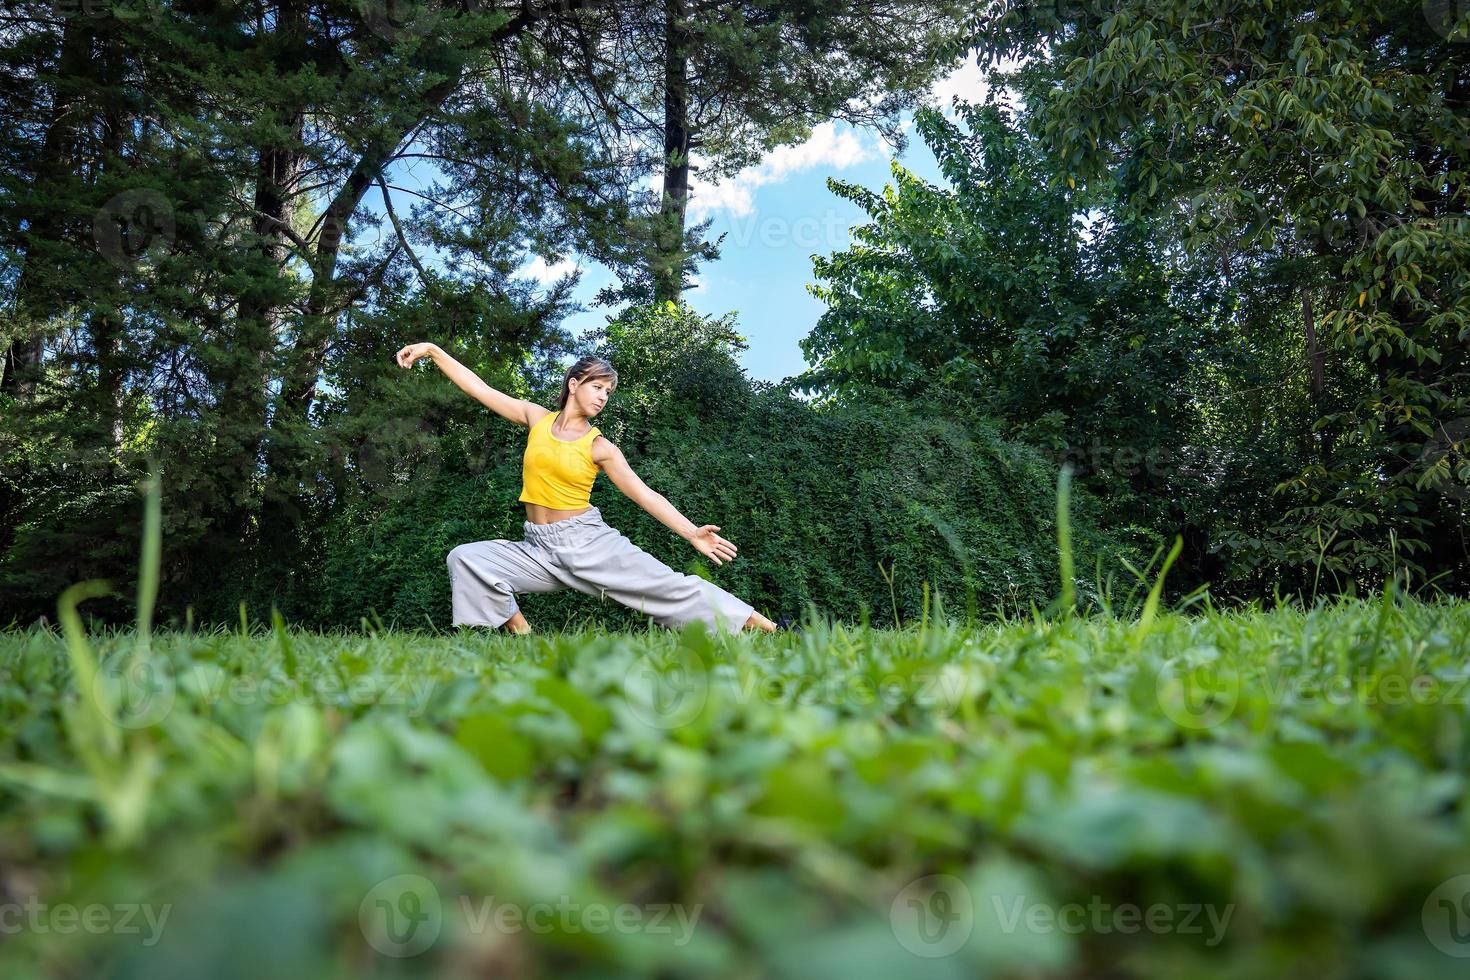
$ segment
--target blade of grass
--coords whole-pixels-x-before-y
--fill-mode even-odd
[[[1133,633],[1133,644],[1136,651],[1151,628],[1160,604],[1165,577],[1173,563],[1182,551],[1183,544],[1182,536],[1176,536],[1175,542],[1167,556],[1145,602],[1139,621]]]
[[[291,679],[297,679],[299,675],[299,662],[282,616],[276,607],[272,605],[272,625],[275,636],[280,648],[286,672]]]
[[[64,590],[58,601],[58,616],[63,629],[74,679],[81,702],[76,719],[78,724],[72,733],[79,755],[84,757],[97,756],[106,760],[115,760],[121,754],[122,742],[109,692],[106,686],[98,683],[98,663],[91,650],[78,610],[79,603],[114,593],[108,580],[91,580],[75,584]]]
[[[1071,466],[1063,464],[1058,477],[1056,513],[1057,533],[1062,593],[1061,598],[1061,612],[1068,616],[1074,612],[1076,603],[1075,580],[1069,513],[1070,503]]]
[[[147,659],[150,653],[152,620],[159,587],[161,555],[161,479],[156,461],[149,459],[150,474],[145,483],[145,498],[143,528],[137,598],[137,640],[133,652],[134,663]]]

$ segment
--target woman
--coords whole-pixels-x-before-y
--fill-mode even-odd
[[[716,629],[734,633],[746,627],[772,632],[777,626],[746,602],[698,576],[678,573],[603,522],[599,509],[590,505],[590,490],[600,469],[619,489],[717,565],[736,558],[737,546],[718,534],[718,525],[696,526],[634,473],[620,450],[589,421],[603,409],[616,386],[617,374],[607,360],[585,356],[565,372],[557,412],[495,390],[432,342],[407,345],[396,354],[397,364],[407,369],[427,356],[461,389],[503,417],[530,429],[523,465],[524,541],[492,540],[459,545],[448,554],[454,625],[504,626],[515,634],[532,632],[514,597],[519,593],[556,591],[566,586],[591,595],[603,595],[648,614],[657,623],[671,629],[697,619]]]

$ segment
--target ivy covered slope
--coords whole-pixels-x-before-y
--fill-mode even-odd
[[[1466,788],[1469,607],[1389,595],[1377,601],[1346,600],[1312,609],[1017,622],[979,630],[929,624],[897,633],[820,625],[795,636],[571,634],[530,638],[383,633],[365,636],[268,630],[156,635],[145,648],[131,631],[72,642],[39,630],[0,637],[0,882],[7,905],[6,976],[832,976],[1461,976],[1467,948],[1455,925],[1470,884]],[[67,907],[136,911],[135,930],[65,931],[53,911]]]

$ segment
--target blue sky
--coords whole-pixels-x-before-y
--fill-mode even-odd
[[[703,264],[685,298],[698,311],[715,316],[736,310],[738,328],[750,345],[740,358],[751,377],[774,381],[799,373],[806,367],[798,343],[812,328],[825,306],[805,289],[813,281],[811,256],[841,250],[850,242],[849,228],[866,220],[860,208],[830,192],[825,183],[828,175],[877,189],[890,178],[888,149],[877,136],[836,123],[815,136],[824,152],[805,154],[800,165],[774,173],[770,166],[716,188],[695,188],[691,202],[691,222],[714,217],[706,236],[711,242],[726,232],[719,260]],[[938,182],[937,165],[922,141],[914,138],[900,162],[927,179]],[[584,302],[611,279],[605,268],[585,263],[575,296]],[[593,308],[567,319],[566,326],[575,334],[604,322],[611,308]],[[569,262],[550,267],[543,262],[532,262],[530,274],[546,279],[572,266]],[[712,197],[715,206],[697,206]]]

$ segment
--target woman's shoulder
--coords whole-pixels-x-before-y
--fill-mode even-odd
[[[528,428],[534,428],[551,416],[555,414],[555,412],[533,403],[527,402],[526,416]]]
[[[599,466],[610,459],[619,452],[618,447],[599,431],[590,441],[589,450],[591,457]]]

